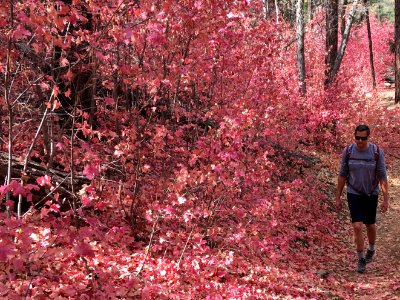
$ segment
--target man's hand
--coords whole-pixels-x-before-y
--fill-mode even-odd
[[[381,206],[381,210],[384,214],[388,209],[388,200],[383,200]]]
[[[384,214],[388,209],[389,194],[388,191],[388,184],[387,180],[381,180],[380,183],[382,191],[383,200],[381,206],[381,210]]]

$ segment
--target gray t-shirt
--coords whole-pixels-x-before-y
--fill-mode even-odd
[[[378,149],[376,145],[370,143],[368,149],[361,151],[357,150],[356,144],[353,144],[343,149],[342,154],[341,166],[339,175],[347,178],[347,192],[354,194],[365,194],[369,195],[373,194],[375,195],[379,194],[379,180],[387,180],[386,168],[385,166],[384,151],[379,146],[379,157],[377,161],[375,161],[375,153]],[[350,151],[350,159],[348,159],[347,151]]]

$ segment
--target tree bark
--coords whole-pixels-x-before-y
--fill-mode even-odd
[[[11,67],[12,41],[12,37],[13,36],[9,35],[7,45],[7,49],[5,69],[4,76],[4,83],[5,99],[7,108],[8,120],[8,151],[7,172],[7,176],[5,181],[5,185],[9,185],[11,181],[12,160],[13,136],[13,129],[12,131],[13,123],[13,117],[12,100],[10,95],[12,86],[11,73]],[[9,0],[10,18],[10,29],[13,30],[14,28],[14,5],[13,0]],[[7,192],[5,202],[6,200],[6,204],[7,214],[9,217],[9,208],[7,203],[10,199],[10,192]]]
[[[308,19],[310,22],[313,18],[314,14],[314,0],[308,0]]]
[[[275,4],[276,18],[276,22],[278,25],[279,21],[279,11],[278,0],[275,0]]]
[[[25,162],[21,162],[19,157],[12,155],[10,159],[8,152],[0,151],[0,177],[2,180],[7,173],[8,169],[8,164],[11,159],[12,163],[12,168],[10,171],[11,178],[20,177],[23,170],[30,176],[33,178],[48,175],[52,178],[52,180],[59,183],[64,188],[69,191],[71,190],[71,184],[76,186],[80,186],[84,184],[90,184],[90,180],[80,173],[76,174],[75,175],[71,182],[71,174],[62,170],[53,168],[48,168],[42,164],[31,160],[27,162],[25,167]]]
[[[298,83],[300,92],[303,97],[306,93],[306,84],[305,80],[306,74],[305,68],[304,45],[304,0],[297,0],[296,7],[296,31],[297,53],[297,59],[298,79]]]
[[[333,69],[336,57],[337,57],[338,45],[338,0],[327,0],[326,15],[326,53],[325,62],[326,66],[325,73],[325,85],[327,86],[329,82],[329,78]]]
[[[268,19],[269,15],[269,0],[263,0],[263,4],[264,16],[265,19]]]
[[[337,74],[341,64],[345,51],[350,33],[351,27],[353,23],[356,9],[358,2],[358,0],[353,0],[353,2],[352,7],[347,20],[345,29],[341,43],[333,68],[330,73],[330,75],[327,82],[327,86],[329,86],[334,80]]]
[[[395,103],[400,103],[400,0],[395,0]]]
[[[373,48],[371,34],[371,29],[369,15],[368,0],[362,0],[364,1],[365,11],[365,15],[367,26],[367,30],[369,46],[370,67],[371,69],[372,83],[374,90],[376,87],[376,82],[374,65]]]
[[[342,4],[340,13],[341,27],[341,35],[343,36],[345,28],[346,23],[346,19],[345,17],[346,13],[346,9],[348,2],[347,0],[342,0]]]

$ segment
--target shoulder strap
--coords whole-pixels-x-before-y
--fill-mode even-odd
[[[380,153],[380,149],[378,145],[374,144],[375,152],[374,150],[374,155],[375,161],[378,161],[379,159]]]
[[[347,160],[350,159],[352,150],[353,144],[349,144],[351,145],[346,146],[346,156]]]
[[[377,161],[379,160],[380,153],[380,149],[378,145],[374,144],[372,144],[374,149],[374,160]],[[351,155],[353,146],[355,144],[351,144],[351,145],[346,146],[346,156],[347,160],[351,159]]]

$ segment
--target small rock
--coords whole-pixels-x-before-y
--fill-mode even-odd
[[[319,270],[316,275],[321,278],[324,279],[326,279],[330,273],[330,271],[328,270]]]

